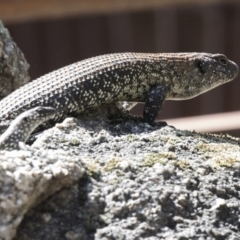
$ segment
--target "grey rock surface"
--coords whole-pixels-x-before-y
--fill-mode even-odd
[[[0,83],[0,100],[8,95],[16,89],[29,82],[30,79],[28,74],[28,70],[29,66],[25,59],[23,54],[12,39],[7,29],[4,27],[2,22],[0,20],[0,76],[1,74]]]
[[[18,228],[15,239],[21,240],[56,239],[67,239],[71,240],[82,239],[240,239],[240,209],[240,155],[239,140],[226,136],[217,136],[177,130],[170,127],[165,127],[161,129],[139,122],[130,121],[108,122],[100,117],[93,119],[79,119],[70,118],[43,133],[31,147],[31,154],[40,158],[33,163],[42,162],[41,151],[54,151],[55,158],[61,163],[65,152],[70,159],[79,158],[79,164],[83,166],[86,171],[83,177],[80,170],[78,182],[68,187],[64,188],[33,208],[29,206],[29,210]],[[26,184],[19,184],[20,188],[25,188]],[[33,162],[29,156],[28,163]],[[46,187],[45,193],[50,195]],[[28,191],[25,197],[29,198]]]
[[[76,182],[83,174],[84,170],[82,167],[78,157],[71,158],[66,151],[56,150],[34,150],[27,147],[20,151],[14,151],[10,152],[4,151],[0,151],[0,239],[9,240],[13,238],[16,232],[16,230],[23,218],[25,213],[32,207],[57,191]]]

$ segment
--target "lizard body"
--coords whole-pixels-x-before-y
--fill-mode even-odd
[[[237,65],[222,54],[196,53],[174,53],[156,54],[134,53],[121,53],[104,55],[87,59],[54,71],[39,78],[18,89],[2,100],[0,102],[0,128],[6,129],[16,117],[25,111],[40,106],[53,107],[56,111],[49,121],[53,124],[60,121],[67,116],[78,114],[88,108],[115,101],[145,102],[143,116],[145,121],[152,125],[165,100],[183,100],[192,98],[220,85],[233,80],[237,75],[239,70]],[[42,128],[46,128],[48,122],[41,124]]]

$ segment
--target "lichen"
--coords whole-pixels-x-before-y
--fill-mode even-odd
[[[172,160],[176,158],[176,155],[174,153],[170,152],[160,152],[158,153],[148,153],[145,157],[144,162],[141,164],[144,166],[148,166],[150,167],[157,163],[160,163],[164,165],[170,160]]]
[[[121,159],[116,157],[112,157],[114,158],[110,158],[108,161],[107,160],[105,165],[103,169],[103,170],[107,171],[111,171],[117,168],[117,164],[121,161]]]

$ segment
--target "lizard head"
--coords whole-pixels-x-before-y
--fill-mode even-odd
[[[192,98],[210,90],[218,86],[228,82],[234,79],[238,75],[239,69],[236,63],[228,59],[225,55],[221,54],[197,53],[189,54],[186,58],[186,67],[184,71],[183,69],[185,79],[182,79],[180,83],[180,81],[173,81],[173,93],[175,93],[175,99],[187,99]]]

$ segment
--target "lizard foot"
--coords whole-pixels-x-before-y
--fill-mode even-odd
[[[175,129],[177,129],[175,127],[167,124],[167,122],[163,121],[154,121],[153,125],[151,126],[157,127],[161,127],[159,128],[166,127],[167,126],[172,128]]]

